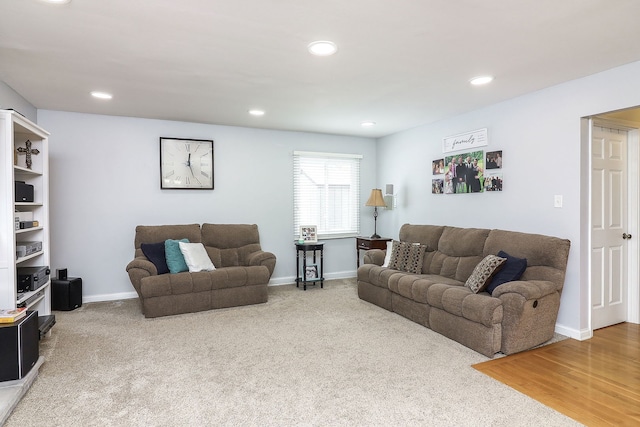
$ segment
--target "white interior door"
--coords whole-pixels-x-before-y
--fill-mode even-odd
[[[627,321],[627,243],[629,239],[627,232],[627,132],[593,126],[592,136],[592,209],[591,288],[591,310],[592,330],[622,322]]]

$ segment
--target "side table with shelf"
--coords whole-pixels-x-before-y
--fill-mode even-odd
[[[387,247],[387,242],[391,241],[391,238],[372,238],[368,237],[358,236],[356,239],[356,249],[357,267],[361,266],[360,265],[360,250],[365,250],[378,249],[385,250]]]
[[[298,287],[301,283],[305,292],[307,287],[320,283],[320,287],[323,288],[324,279],[323,274],[323,249],[324,243],[300,243],[296,242],[296,287]],[[307,264],[307,253],[312,251],[312,264]],[[302,252],[302,270],[300,267],[300,255]],[[317,258],[318,253],[319,253],[319,257]]]

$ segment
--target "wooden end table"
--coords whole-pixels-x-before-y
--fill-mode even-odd
[[[357,263],[357,267],[361,266],[360,265],[360,250],[364,250],[377,249],[385,250],[387,247],[387,242],[391,241],[391,238],[372,238],[368,237],[358,236],[356,239],[356,247]]]

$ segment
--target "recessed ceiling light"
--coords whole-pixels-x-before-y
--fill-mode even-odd
[[[105,100],[112,99],[113,96],[110,94],[105,92],[95,91],[94,91],[90,93],[93,97],[101,99],[107,99]]]
[[[265,111],[256,109],[253,109],[248,111],[249,113],[250,114],[254,116],[263,116],[265,113]]]
[[[71,0],[41,0],[41,1],[52,4],[65,4],[70,3]]]
[[[470,83],[473,85],[482,85],[490,83],[494,78],[491,76],[478,76],[471,79],[470,78]]]
[[[365,121],[361,123],[362,128],[363,127],[371,127],[376,125],[376,122],[372,121]]]
[[[330,41],[314,41],[308,45],[308,49],[311,54],[318,56],[329,56],[334,54],[337,50],[336,44]]]

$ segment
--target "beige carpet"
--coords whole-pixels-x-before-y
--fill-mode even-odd
[[[404,318],[358,299],[354,280],[325,282],[325,289],[311,288],[305,292],[292,286],[271,287],[266,304],[146,320],[140,313],[137,300],[87,304],[73,312],[56,312],[57,322],[51,336],[42,342],[41,353],[47,357],[34,384],[6,422],[7,427],[42,426],[268,426],[530,426],[575,426],[576,422],[473,369],[471,365],[489,359]]]

